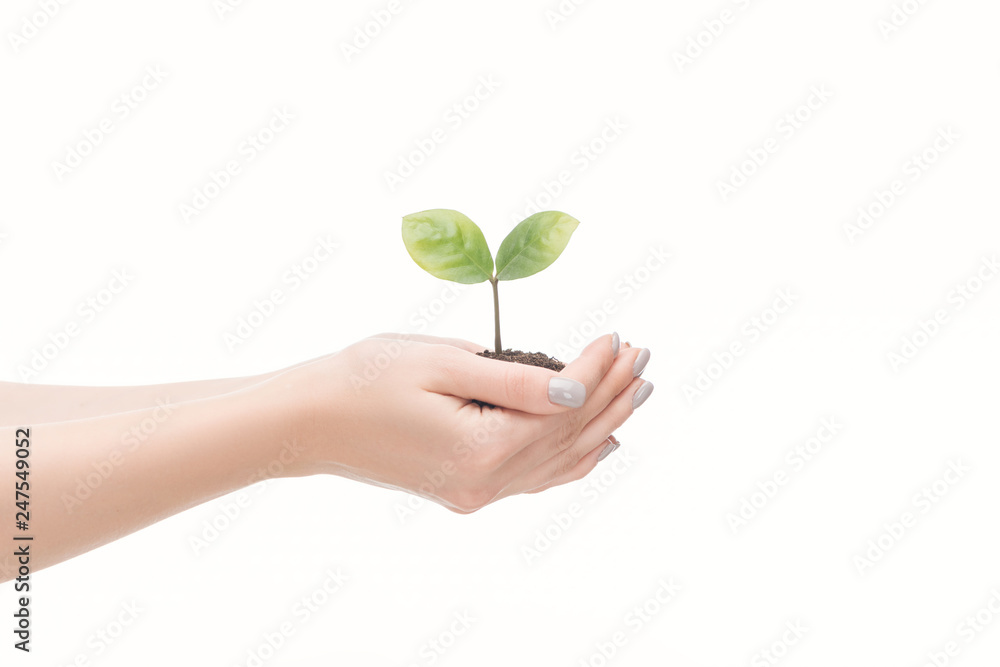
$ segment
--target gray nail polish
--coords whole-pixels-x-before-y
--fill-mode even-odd
[[[551,403],[572,408],[578,408],[583,405],[586,397],[586,389],[583,384],[575,380],[564,377],[557,376],[551,378],[548,387],[548,396]]]
[[[639,354],[635,362],[633,370],[633,377],[638,377],[639,374],[643,372],[650,358],[650,352],[648,348],[644,348]]]
[[[621,443],[617,442],[609,442],[602,451],[599,455],[597,461],[600,462],[602,461],[615,451],[617,450]]]
[[[612,344],[613,358],[617,358],[620,348],[620,339],[619,335],[616,331],[612,336]]]
[[[642,385],[636,391],[633,397],[633,410],[638,409],[650,396],[654,388],[653,384],[648,381],[644,381]]]

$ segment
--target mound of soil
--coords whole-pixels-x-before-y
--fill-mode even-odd
[[[487,350],[477,353],[478,356],[516,363],[520,363],[549,369],[559,372],[565,367],[564,363],[541,352],[525,352],[518,350],[513,350],[508,348],[498,355],[493,350]]]

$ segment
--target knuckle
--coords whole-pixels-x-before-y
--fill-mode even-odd
[[[556,447],[558,452],[564,452],[570,448],[576,441],[582,429],[581,416],[577,414],[570,414],[557,430],[556,435]]]
[[[504,393],[509,405],[514,405],[519,406],[524,404],[527,398],[528,390],[528,381],[526,370],[515,363],[504,362],[499,363],[506,363],[509,368],[505,369],[503,381]]]
[[[438,364],[453,377],[459,376],[463,371],[457,362],[461,359],[461,355],[467,354],[460,350],[451,346],[445,345],[425,345],[418,347],[428,358]]]
[[[559,455],[557,460],[552,479],[553,481],[561,479],[572,471],[576,463],[575,457],[570,456],[571,451],[568,451],[563,454]]]

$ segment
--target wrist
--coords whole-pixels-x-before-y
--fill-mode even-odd
[[[328,390],[330,369],[314,367],[308,364],[293,368],[273,376],[249,389],[251,410],[264,418],[259,427],[266,435],[253,457],[255,463],[254,482],[279,477],[296,477],[335,471],[337,466],[332,460],[335,438],[331,435],[339,432],[337,425],[340,402],[331,398]]]

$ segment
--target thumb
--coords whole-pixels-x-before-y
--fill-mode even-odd
[[[453,347],[441,346],[439,372],[435,374],[428,389],[440,393],[534,414],[554,414],[581,407],[611,366],[617,351],[617,336],[605,335],[592,342],[576,360],[559,372],[529,365],[485,358]]]

